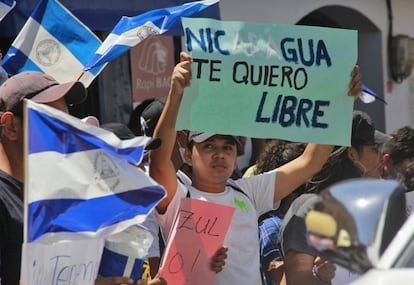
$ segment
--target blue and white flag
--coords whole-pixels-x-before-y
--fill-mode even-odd
[[[113,133],[85,123],[78,119],[53,108],[26,100],[27,108],[26,124],[27,148],[25,194],[27,208],[25,212],[25,241],[31,242],[40,238],[43,240],[54,236],[58,233],[80,233],[88,237],[101,237],[121,231],[130,226],[142,222],[146,216],[165,195],[164,189],[136,166],[142,159],[144,147],[151,138],[147,137],[137,137],[130,140],[121,141]]]
[[[88,72],[83,73],[83,67],[90,59],[101,44],[100,39],[81,22],[67,9],[56,0],[41,0],[38,4],[18,35],[3,60],[3,66],[9,74],[13,75],[23,71],[31,70],[44,72],[54,77],[58,82],[62,83],[76,80],[81,76],[80,80],[85,86],[89,86],[95,77],[99,74],[103,67],[99,68],[93,69]]]
[[[17,3],[13,0],[0,0],[0,21],[13,9],[16,4]]]
[[[385,100],[380,97],[373,91],[365,85],[364,86],[363,84],[362,91],[359,97],[361,101],[368,104],[373,102],[377,99],[382,102],[386,104],[387,104]]]
[[[95,67],[106,63],[114,59],[127,51],[151,35],[161,35],[169,30],[181,25],[181,17],[190,17],[199,12],[219,2],[218,0],[207,0],[205,1],[198,1],[186,3],[182,5],[166,8],[153,10],[134,17],[122,17],[108,37],[104,41],[102,45],[91,59],[85,66],[85,71]]]

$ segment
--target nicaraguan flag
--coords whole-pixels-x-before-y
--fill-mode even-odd
[[[13,0],[0,0],[0,21],[13,9],[16,4],[17,3]]]
[[[181,25],[181,17],[190,17],[199,12],[219,2],[218,0],[206,0],[186,3],[182,5],[166,8],[153,10],[134,17],[122,17],[108,37],[104,41],[101,46],[85,67],[85,71],[95,67],[102,65],[114,59],[130,49],[149,36],[163,34],[169,30]]]
[[[25,240],[30,242],[42,237],[46,239],[58,233],[81,233],[90,237],[101,237],[118,232],[132,225],[142,222],[146,216],[165,195],[164,189],[136,166],[142,160],[144,147],[152,138],[140,137],[122,141],[110,132],[87,124],[74,117],[53,108],[26,100],[27,108],[26,124],[27,149],[25,191],[26,206],[25,217]]]
[[[83,73],[83,67],[90,59],[101,44],[101,41],[81,22],[68,10],[56,0],[41,0],[34,10],[31,16],[25,24],[5,56],[2,64],[8,73],[13,75],[23,71],[31,70],[44,72],[53,76],[58,82],[62,83],[76,80],[82,75],[80,79],[85,86],[89,86],[95,77],[99,74],[103,67],[91,70],[87,72]]]
[[[371,103],[375,101],[377,99],[382,102],[386,104],[387,104],[385,100],[380,97],[373,91],[369,88],[367,86],[363,85],[362,92],[359,97],[362,102],[367,103]]]

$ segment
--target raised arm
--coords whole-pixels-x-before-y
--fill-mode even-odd
[[[166,103],[154,132],[154,137],[159,137],[162,141],[161,146],[157,149],[151,151],[149,158],[149,169],[151,177],[165,188],[167,192],[167,196],[156,206],[159,213],[164,213],[174,195],[177,188],[177,184],[176,171],[173,162],[171,161],[171,157],[176,139],[176,133],[175,126],[182,97],[184,88],[190,84],[191,76],[191,66],[192,58],[187,54],[183,52],[180,55],[180,63],[176,65],[172,74],[170,89]]]
[[[335,146],[330,145],[308,144],[302,155],[290,162],[278,168],[277,176],[275,186],[274,202],[280,201],[282,199],[308,180],[320,170],[329,157],[334,147]],[[359,67],[355,66],[351,74],[351,79],[349,86],[348,96],[356,98],[361,94],[362,90],[361,75],[359,71]]]

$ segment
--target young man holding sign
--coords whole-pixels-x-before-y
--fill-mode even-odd
[[[332,151],[334,146],[309,144],[301,156],[276,170],[257,176],[235,180],[229,179],[234,169],[237,156],[238,141],[236,136],[190,132],[189,137],[189,146],[185,154],[186,161],[192,168],[192,186],[186,186],[178,182],[175,169],[170,159],[176,137],[175,127],[179,109],[185,87],[189,86],[191,79],[191,67],[192,59],[187,53],[180,53],[181,62],[176,65],[172,75],[170,91],[165,107],[155,130],[154,137],[159,137],[164,142],[159,149],[151,151],[150,158],[150,175],[167,190],[167,197],[159,203],[158,208],[160,224],[165,235],[169,233],[177,213],[181,199],[189,196],[193,198],[231,206],[236,209],[227,234],[225,238],[224,246],[228,247],[227,257],[223,270],[215,276],[214,284],[260,284],[259,255],[257,224],[257,218],[262,214],[276,207],[282,199],[320,170]],[[356,96],[360,94],[362,88],[359,71],[356,67],[353,72],[349,95]]]

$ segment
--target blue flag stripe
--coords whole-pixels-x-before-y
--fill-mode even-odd
[[[92,68],[87,71],[87,72],[92,73],[94,77],[98,76],[102,70],[103,68],[102,66],[99,66]],[[90,53],[89,55],[88,53],[88,58],[87,56],[83,62],[82,60],[82,64],[85,65],[88,63],[91,57]]]
[[[102,277],[123,276],[124,276],[124,270],[128,261],[128,256],[117,253],[106,248],[104,248],[101,259],[101,265],[100,263],[99,273]]]
[[[6,55],[3,60],[4,60],[3,67],[11,74],[15,74],[19,73],[20,70],[27,70],[40,71],[41,73],[41,69],[29,58],[22,52],[18,49],[12,46],[8,51]],[[11,54],[12,56],[13,54],[13,60],[11,61],[8,60]]]
[[[85,65],[89,61],[91,54],[99,47],[101,43],[99,39],[92,36],[88,30],[62,6],[54,1],[43,0],[38,5],[39,8],[33,13],[32,18],[42,25],[43,27],[59,41],[65,44],[66,48],[69,49],[80,62]],[[64,31],[62,31],[62,22],[65,26],[70,27],[72,39],[68,38],[68,34]],[[90,52],[85,52],[85,48],[89,49]],[[47,10],[47,17],[44,16]],[[47,2],[46,5],[42,2]]]
[[[69,124],[54,118],[31,108],[28,108],[29,124],[29,128],[28,130],[30,139],[28,143],[28,150],[29,154],[48,151],[54,151],[59,153],[66,154],[96,149],[101,149],[109,153],[114,154],[127,160],[134,164],[138,163],[142,159],[144,146],[133,147],[129,148],[115,148],[99,138],[91,134],[76,128]]]
[[[138,280],[142,275],[142,271],[144,260],[142,259],[135,259],[133,268],[132,268],[131,272],[131,276],[134,280]]]
[[[5,3],[3,4],[7,4],[6,5],[11,7],[13,5],[14,1],[15,0],[1,0],[0,2]]]
[[[129,257],[125,255],[110,250],[105,247],[102,254],[101,262],[99,270],[99,275],[104,277],[121,276],[128,276],[134,280],[138,280],[142,275],[142,268],[144,261],[143,259],[135,259],[134,264],[130,272],[125,272],[125,268],[128,262]]]
[[[159,28],[163,30],[167,30],[178,25],[181,25],[181,17],[185,17],[190,16],[199,12],[205,9],[211,5],[204,5],[206,4],[200,3],[194,2],[194,3],[177,6],[161,9],[154,10],[147,12],[135,17],[122,17],[119,23],[117,24],[112,32],[114,34],[120,35],[124,33],[129,30],[133,29],[142,25],[149,21],[150,21],[154,24]]]
[[[95,232],[101,229],[132,218],[138,215],[146,215],[164,195],[163,189],[157,185],[144,188],[132,190],[112,195],[85,200],[79,199],[63,199],[43,200],[30,203],[28,209],[29,232],[28,240],[33,241],[46,233],[69,232]],[[87,218],[87,223],[82,222]],[[95,212],[96,215],[90,214]]]
[[[23,66],[22,64],[22,68],[25,70],[28,70],[42,72],[42,71],[37,64],[33,62],[30,58],[27,58],[26,62],[24,62]]]
[[[131,48],[130,46],[122,45],[117,45],[117,52],[111,53],[110,53],[106,56],[105,57],[105,62],[108,62],[113,60],[119,56],[120,55],[126,52]],[[98,64],[102,63],[102,55],[98,54],[94,54],[90,61],[91,62],[95,62]],[[91,69],[88,69],[88,71],[93,71],[94,69],[98,69],[101,67],[97,66]]]

